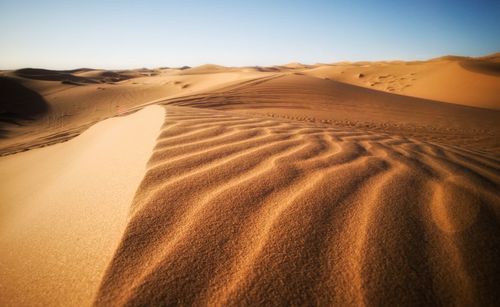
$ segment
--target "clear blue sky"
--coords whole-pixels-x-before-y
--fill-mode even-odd
[[[24,67],[39,67],[61,69],[82,67],[121,68],[196,65],[207,63],[238,66],[251,65],[272,65],[298,61],[306,63],[333,62],[345,60],[424,59],[449,54],[478,56],[500,51],[500,1],[463,0],[447,1],[408,0],[396,1],[381,0],[347,1],[263,1],[255,0],[237,1],[143,1],[113,0],[89,1],[52,1],[0,0],[0,70]]]

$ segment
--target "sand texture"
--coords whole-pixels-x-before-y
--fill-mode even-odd
[[[45,293],[43,305],[60,305],[64,302],[100,306],[205,306],[308,305],[329,306],[435,306],[496,306],[500,300],[500,73],[498,53],[484,58],[445,57],[422,62],[369,62],[305,65],[298,63],[269,67],[224,67],[215,65],[110,72],[98,70],[4,72],[3,81],[13,97],[26,97],[3,113],[0,167],[0,178],[11,180],[1,188],[0,256],[9,255],[0,268],[4,305],[35,304],[42,302],[36,293]],[[92,185],[66,190],[83,180],[79,174],[94,165],[103,174],[92,178]],[[23,192],[31,187],[43,190],[52,200],[48,205]],[[111,155],[119,155],[124,164],[102,168]],[[103,125],[121,132],[122,139],[106,135]],[[91,154],[96,145],[107,147],[106,153]],[[131,114],[102,122],[107,117]],[[26,107],[29,99],[37,108]],[[89,253],[76,253],[85,246]],[[141,148],[140,158],[132,153]],[[133,118],[143,118],[135,125]]]

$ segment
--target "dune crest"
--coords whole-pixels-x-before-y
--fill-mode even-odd
[[[162,108],[153,106],[126,117],[112,119],[99,123],[69,142],[0,158],[0,241],[0,306],[53,306],[74,305],[87,306],[91,304],[107,264],[111,259],[126,225],[130,203],[143,175],[145,166],[155,142],[164,112]]]

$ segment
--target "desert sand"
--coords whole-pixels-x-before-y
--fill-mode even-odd
[[[93,305],[99,306],[146,305],[493,305],[500,301],[500,135],[500,81],[499,54],[478,58],[448,57],[416,62],[370,62],[305,65],[298,63],[269,67],[224,67],[215,65],[118,71],[83,69],[71,71],[26,70],[1,72],[2,101],[0,150],[0,262],[0,304],[5,305]]]
[[[61,306],[90,305],[108,263],[111,259],[127,222],[130,203],[140,182],[164,116],[163,108],[152,106],[126,117],[109,119],[96,124],[79,136],[67,142],[0,158],[0,175],[3,180],[0,190],[2,205],[0,209],[0,289],[0,305],[57,305]]]

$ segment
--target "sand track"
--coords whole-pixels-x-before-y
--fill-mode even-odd
[[[196,108],[167,106],[167,116],[145,176],[135,196],[127,229],[104,278],[96,301],[96,305],[201,304],[221,305],[290,304],[393,305],[468,304],[491,305],[500,299],[495,289],[500,282],[500,238],[500,198],[498,194],[500,179],[500,162],[492,155],[446,144],[433,143],[389,133],[326,125],[320,123],[250,115],[243,112],[230,112]]]

